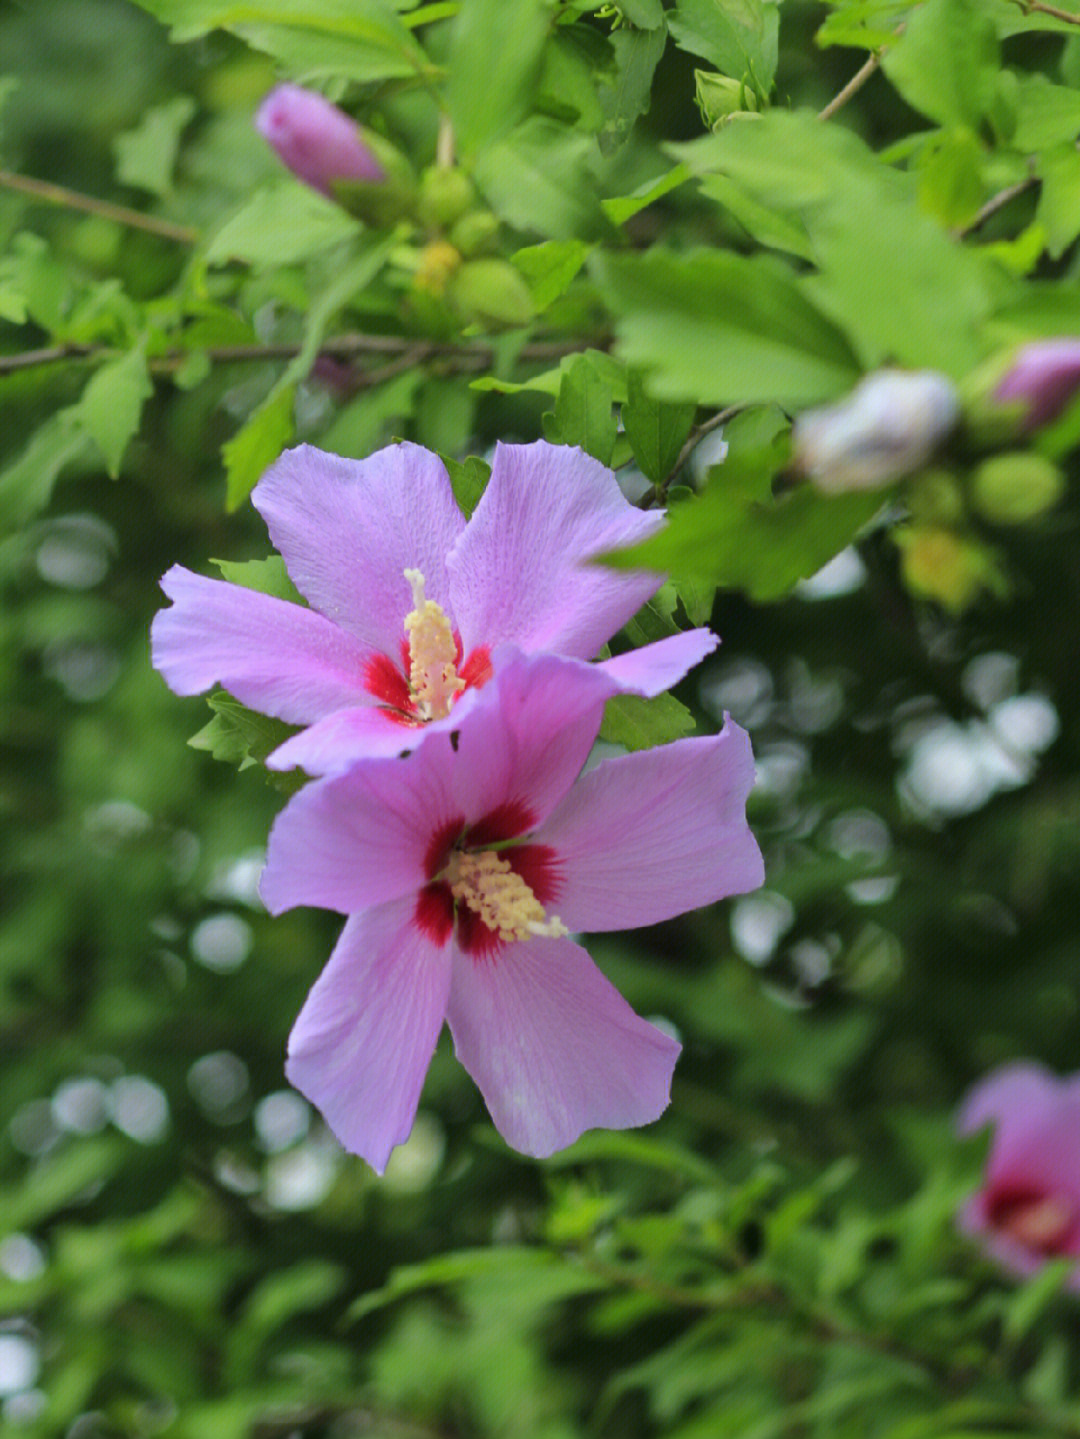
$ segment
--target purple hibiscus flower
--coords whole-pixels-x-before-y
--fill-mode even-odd
[[[314,781],[290,801],[273,826],[261,894],[273,914],[302,903],[329,908],[349,916],[335,950],[311,992],[290,1035],[286,1072],[291,1082],[317,1106],[343,1145],[382,1172],[393,1147],[409,1135],[428,1065],[445,1018],[458,1056],[478,1085],[497,1128],[513,1148],[542,1157],[568,1145],[588,1127],[634,1127],[655,1120],[666,1107],[679,1043],[636,1015],[568,934],[648,925],[763,883],[763,860],[744,816],[754,765],[748,735],[729,719],[719,736],[693,738],[607,760],[580,776],[616,682],[600,667],[550,654],[525,656],[510,647],[496,655],[496,679],[476,697],[456,734],[430,733],[407,759],[363,759],[338,775]]]
[[[334,181],[380,182],[385,179],[384,171],[363,140],[356,122],[319,94],[296,85],[284,84],[272,91],[263,102],[256,117],[256,127],[294,174],[311,187],[330,197]]]
[[[1080,1256],[1080,1073],[1063,1079],[1032,1063],[1014,1063],[995,1070],[979,1082],[966,1097],[957,1120],[960,1134],[971,1134],[990,1123],[994,1127],[984,1183],[962,1208],[958,1221],[962,1229],[975,1237],[1000,1264],[1016,1273],[1030,1276],[1052,1257]],[[1080,1291],[1080,1267],[1070,1280],[1070,1288]]]
[[[1063,337],[1030,342],[1019,349],[994,392],[994,398],[1001,402],[1022,401],[1024,405],[1023,424],[1026,429],[1032,430],[1056,418],[1073,398],[1080,387],[1080,337]]]
[[[658,587],[660,576],[587,564],[590,556],[643,539],[664,522],[661,514],[641,512],[624,499],[612,472],[579,450],[541,443],[497,446],[490,481],[472,517],[465,522],[439,456],[412,444],[393,445],[357,462],[304,446],[288,451],[262,477],[252,495],[295,585],[311,609],[174,566],[161,582],[173,605],[156,616],[152,628],[153,662],[177,694],[196,694],[220,683],[243,704],[306,729],[274,752],[272,766],[325,774],[356,755],[393,755],[412,748],[427,729],[457,726],[475,691],[492,677],[492,648],[502,643],[590,659]],[[673,636],[600,664],[621,689],[653,696],[673,684],[718,643],[708,629]]]

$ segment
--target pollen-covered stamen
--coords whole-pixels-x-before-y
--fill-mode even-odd
[[[486,926],[506,942],[520,941],[535,937],[563,937],[569,932],[559,919],[548,916],[525,880],[496,851],[484,850],[479,852],[453,851],[442,877],[449,885],[454,899],[466,905],[477,914]]]
[[[457,695],[466,688],[466,681],[459,677],[456,669],[457,647],[449,620],[439,604],[425,598],[425,578],[418,569],[405,569],[404,576],[412,588],[414,608],[406,617],[404,623],[410,650],[410,669],[409,682],[417,713],[424,720],[440,719],[447,715]]]

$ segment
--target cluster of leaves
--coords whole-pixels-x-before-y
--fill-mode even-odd
[[[1075,683],[1075,483],[1051,514],[1029,512],[1015,463],[1011,504],[985,505],[986,462],[1039,458],[1073,479],[1076,414],[1029,440],[987,417],[987,394],[1018,342],[1080,331],[1075,275],[1080,209],[1080,10],[1028,0],[834,0],[826,11],[803,0],[250,0],[54,0],[0,16],[0,390],[7,422],[0,437],[0,814],[0,1089],[0,1413],[29,1439],[207,1435],[726,1435],[747,1439],[962,1439],[1003,1434],[1080,1436],[1075,1304],[1056,1265],[1023,1286],[989,1269],[952,1228],[981,1156],[952,1146],[949,1115],[967,1082],[996,1062],[1028,1054],[1062,1070],[1076,1066],[1075,896],[1080,690]],[[257,768],[282,731],[223,695],[181,704],[149,670],[145,637],[161,573],[174,561],[289,594],[246,497],[265,465],[296,440],[360,458],[399,435],[441,452],[467,514],[483,492],[491,443],[544,436],[615,466],[642,504],[668,503],[670,525],[636,555],[672,578],[616,642],[631,647],[711,617],[725,646],[680,697],[610,706],[603,738],[631,748],[665,741],[729,712],[751,729],[762,775],[750,815],[767,857],[765,892],[594,948],[634,1007],[675,1024],[685,1044],[670,1112],[649,1135],[593,1136],[542,1165],[506,1153],[447,1048],[437,1054],[414,1138],[380,1184],[340,1152],[280,1075],[284,1036],[334,937],[324,915],[264,916],[252,883],[279,795]],[[930,468],[882,494],[823,495],[791,473],[790,420],[883,364],[942,371],[965,395],[965,423]],[[288,175],[251,125],[258,102],[280,77],[320,87],[400,155],[422,196],[431,170],[460,179],[457,213],[419,202],[358,218],[371,196],[327,199]]]

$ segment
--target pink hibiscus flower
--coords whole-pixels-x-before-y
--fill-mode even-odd
[[[983,1186],[965,1203],[958,1218],[961,1229],[977,1238],[998,1263],[1020,1275],[1032,1275],[1050,1258],[1080,1255],[1080,1074],[1061,1079],[1035,1064],[1018,1063],[998,1068],[979,1082],[967,1096],[958,1115],[958,1132],[970,1135],[989,1123],[995,1126]],[[1070,1280],[1070,1288],[1080,1291],[1080,1268]]]
[[[161,582],[173,605],[156,616],[151,630],[153,662],[175,692],[188,696],[220,684],[245,705],[306,729],[275,752],[271,765],[325,774],[356,755],[394,755],[413,747],[425,731],[459,724],[461,703],[492,676],[491,649],[502,643],[589,660],[657,588],[660,576],[587,564],[590,556],[643,539],[664,523],[661,513],[643,513],[624,500],[613,473],[578,449],[541,443],[497,446],[490,481],[471,519],[464,519],[439,456],[412,444],[393,445],[357,462],[304,446],[288,451],[262,477],[251,496],[308,608],[174,566]],[[600,664],[621,689],[654,696],[674,683],[718,643],[708,629],[682,633]]]
[[[289,1040],[286,1074],[322,1113],[342,1144],[382,1172],[393,1147],[408,1137],[427,1069],[445,1018],[458,1056],[476,1082],[497,1128],[511,1146],[534,1156],[550,1155],[592,1127],[626,1128],[649,1123],[665,1109],[679,1043],[635,1014],[569,934],[644,926],[763,883],[763,859],[744,817],[754,766],[747,734],[728,719],[719,736],[693,738],[611,759],[580,776],[616,682],[603,668],[560,656],[497,653],[495,680],[472,702],[456,734],[430,733],[408,759],[363,759],[338,775],[314,781],[290,801],[272,829],[261,894],[273,914],[302,903],[329,908],[349,916],[334,952],[306,1001]]]

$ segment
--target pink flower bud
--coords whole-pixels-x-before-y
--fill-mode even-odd
[[[911,372],[887,369],[866,376],[842,402],[803,413],[796,418],[792,434],[794,465],[822,491],[832,493],[878,488],[923,466],[956,422],[959,411],[956,389],[945,376],[933,371]]]
[[[318,94],[298,86],[286,84],[278,87],[263,101],[256,118],[256,127],[292,172],[314,189],[330,197],[335,181],[382,182],[385,178],[384,171],[362,139],[358,126],[349,116]]]
[[[1004,1267],[1019,1275],[1032,1275],[1051,1259],[1066,1257],[1080,1258],[1080,1074],[1059,1078],[1037,1065],[1023,1062],[1000,1067],[983,1078],[966,1097],[956,1124],[962,1136],[992,1125],[993,1135],[981,1187],[967,1200],[958,1217],[959,1228],[973,1237]],[[1080,1289],[1080,1266],[1069,1281],[1069,1288]]]
[[[1080,389],[1080,337],[1070,337],[1036,341],[1021,347],[1011,366],[994,391],[994,399],[1000,402],[1021,401],[1027,406],[1023,421],[1025,429],[1034,429],[1056,418]]]

